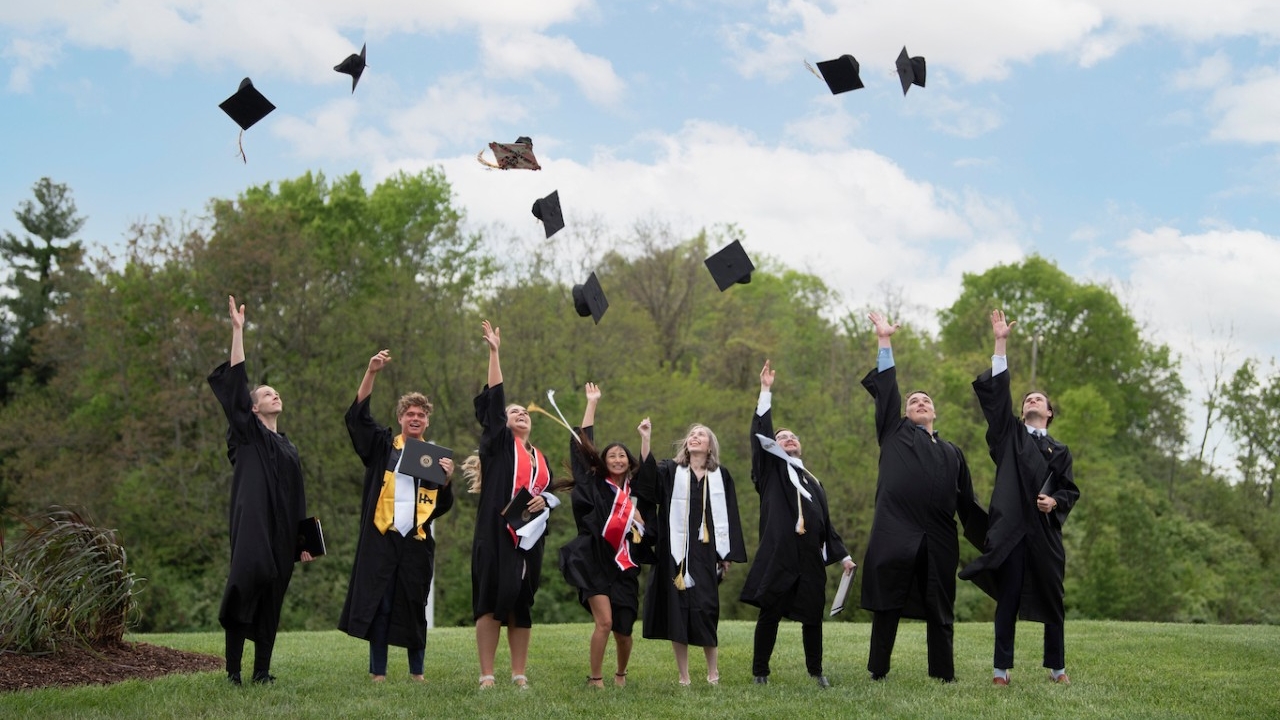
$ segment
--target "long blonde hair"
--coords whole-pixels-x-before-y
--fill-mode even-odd
[[[467,492],[470,494],[477,494],[481,492],[482,482],[482,470],[480,457],[477,453],[469,456],[462,462],[460,467],[463,477],[467,482]]]
[[[707,434],[709,439],[706,462],[706,469],[713,472],[719,468],[719,445],[717,437],[711,429],[704,425],[697,423],[690,425],[682,439],[675,443],[676,451],[673,459],[679,465],[686,466],[690,465],[690,454],[688,450],[688,437],[695,429],[703,429]]]

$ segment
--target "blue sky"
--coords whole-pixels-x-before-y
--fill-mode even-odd
[[[315,169],[334,177],[357,169],[371,186],[395,171],[442,166],[472,227],[518,242],[534,242],[541,230],[528,211],[533,199],[558,189],[567,215],[566,248],[624,236],[637,222],[660,221],[678,235],[733,223],[748,250],[820,275],[851,305],[875,304],[893,287],[911,304],[909,320],[935,325],[934,312],[957,297],[961,276],[1039,252],[1076,277],[1110,283],[1157,340],[1184,354],[1184,376],[1193,387],[1219,354],[1229,370],[1245,358],[1280,356],[1280,351],[1280,88],[1280,4],[1262,0],[1127,0],[701,1],[598,2],[567,0],[461,2],[297,0],[63,0],[0,5],[1,94],[0,209],[13,210],[42,175],[69,185],[88,223],[82,236],[91,246],[118,246],[133,221],[201,214],[208,200]],[[280,108],[244,135],[247,165],[236,156],[237,127],[216,107],[246,75]],[[474,157],[489,141],[533,136],[542,172],[486,172]],[[803,65],[849,53],[858,58],[867,88],[835,97]],[[892,63],[902,46],[928,60],[928,86],[902,94]],[[367,42],[370,66],[355,93],[332,66]]]

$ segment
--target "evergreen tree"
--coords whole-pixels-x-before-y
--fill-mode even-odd
[[[0,254],[8,264],[9,274],[5,284],[8,291],[0,302],[2,309],[0,332],[0,402],[7,403],[13,394],[15,385],[28,375],[36,384],[45,385],[54,372],[51,364],[39,362],[34,353],[33,332],[48,320],[51,312],[61,301],[54,282],[56,273],[77,265],[83,252],[79,241],[68,242],[83,226],[85,218],[78,216],[69,188],[46,177],[40,179],[33,187],[34,202],[27,200],[14,212],[26,235],[21,238],[6,230],[0,240]]]

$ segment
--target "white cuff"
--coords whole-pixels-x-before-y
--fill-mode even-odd
[[[1008,365],[1007,356],[999,355],[992,355],[992,377],[996,376],[1008,369]]]
[[[771,392],[766,390],[762,390],[759,397],[756,412],[756,416],[762,416],[771,409]]]

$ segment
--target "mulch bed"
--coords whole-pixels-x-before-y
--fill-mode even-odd
[[[190,673],[221,670],[224,664],[221,657],[189,652],[143,643],[122,642],[115,645],[87,650],[79,648],[48,655],[21,655],[13,653],[0,653],[0,692],[32,689],[55,686],[69,686],[113,683],[131,679],[151,679],[174,673]]]

